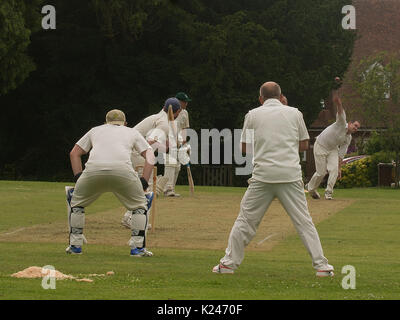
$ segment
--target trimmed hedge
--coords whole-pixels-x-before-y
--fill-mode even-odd
[[[378,163],[390,163],[394,156],[390,153],[383,152],[379,152],[367,157],[350,163],[342,167],[342,179],[336,181],[336,188],[368,187],[372,187],[377,186],[378,182]]]

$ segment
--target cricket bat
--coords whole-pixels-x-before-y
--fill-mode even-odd
[[[172,105],[169,105],[168,110],[168,121],[174,121],[174,116],[173,112]]]
[[[177,129],[174,122],[174,114],[172,109],[172,105],[169,105],[168,110],[168,120],[170,127],[171,130],[173,135],[176,140],[175,143],[176,143],[176,147],[178,147],[178,134]],[[169,145],[170,148],[173,146]]]

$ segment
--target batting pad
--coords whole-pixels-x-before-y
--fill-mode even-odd
[[[159,175],[158,177],[157,175],[157,183],[156,190],[156,194],[159,195],[163,193],[165,189],[165,187],[168,181],[168,177]]]

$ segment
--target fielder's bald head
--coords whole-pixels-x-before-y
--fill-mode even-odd
[[[277,83],[273,82],[265,82],[260,88],[260,102],[262,99],[262,103],[269,99],[280,99],[281,95],[281,89],[279,85]]]

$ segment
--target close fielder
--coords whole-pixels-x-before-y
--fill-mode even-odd
[[[316,171],[307,185],[306,188],[313,199],[321,199],[317,189],[328,172],[329,176],[324,196],[326,200],[333,200],[333,191],[336,180],[341,178],[341,168],[343,159],[351,142],[353,133],[357,132],[360,127],[360,121],[354,121],[346,122],[346,115],[340,98],[336,90],[333,93],[333,101],[337,109],[336,121],[325,129],[322,132],[316,139],[313,150],[315,162]]]
[[[328,262],[324,255],[318,234],[310,216],[305,195],[299,156],[299,151],[305,151],[308,147],[309,136],[301,113],[298,109],[284,105],[280,102],[281,92],[279,85],[273,82],[267,82],[261,86],[259,99],[261,106],[248,112],[245,118],[242,136],[242,151],[247,152],[252,145],[254,166],[252,176],[249,180],[249,186],[241,202],[240,211],[229,236],[228,245],[225,251],[225,255],[213,269],[214,273],[232,274],[243,261],[245,248],[253,238],[264,215],[274,198],[278,198],[280,202],[290,217],[303,243],[311,257],[313,266],[317,272],[317,276],[333,276],[333,267]]]
[[[145,248],[146,244],[146,228],[148,219],[147,215],[153,194],[147,199],[144,192],[155,162],[155,158],[152,149],[139,132],[126,126],[125,114],[121,111],[116,109],[108,112],[106,116],[106,124],[92,128],[75,145],[70,153],[71,164],[76,183],[74,189],[67,189],[67,201],[69,205],[69,224],[70,228],[69,245],[66,250],[67,253],[76,254],[82,254],[82,246],[85,239],[83,232],[85,221],[85,208],[93,202],[102,194],[106,192],[113,192],[120,202],[125,206],[132,216],[130,227],[132,234],[129,243],[131,249],[130,254],[135,257],[152,256],[153,254]],[[143,158],[145,162],[142,179],[134,170],[131,161],[131,150],[136,150]],[[89,158],[82,172],[82,161],[81,157],[89,152]]]

